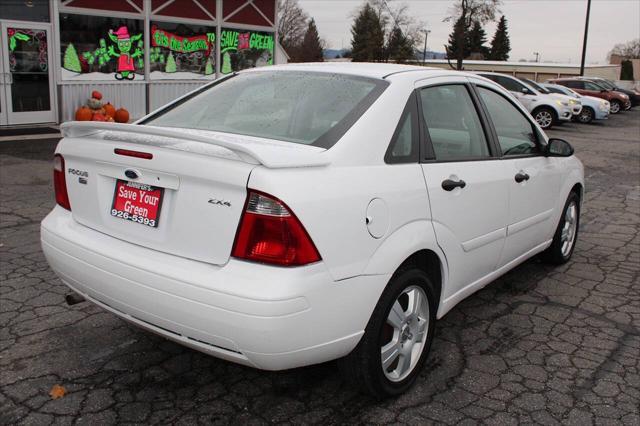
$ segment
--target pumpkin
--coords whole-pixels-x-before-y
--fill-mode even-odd
[[[93,92],[92,90],[91,96],[92,98],[96,98],[96,99],[100,100],[102,99],[102,95],[99,91],[95,90]]]
[[[76,110],[75,116],[75,120],[80,121],[90,121],[92,118],[93,113],[92,112],[87,106],[82,106]]]
[[[99,121],[103,122],[108,120],[107,119],[105,115],[100,113],[94,113],[92,117],[92,121]]]
[[[114,118],[116,122],[121,123],[128,123],[129,119],[129,112],[124,108],[119,108],[115,113],[115,114]]]
[[[109,103],[108,103],[103,106],[103,110],[104,109],[106,115],[112,118],[116,117],[115,116],[116,110],[114,106]]]
[[[106,117],[106,121],[109,122],[114,122],[114,121],[113,117],[107,115]]]

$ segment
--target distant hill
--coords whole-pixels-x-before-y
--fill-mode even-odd
[[[344,57],[344,54],[349,51],[347,50],[349,49],[326,49],[323,51],[323,55],[325,59],[333,59],[339,57]]]
[[[338,57],[342,58],[345,54],[350,51],[347,49],[326,49],[322,52],[325,59],[334,59]],[[436,52],[428,50],[426,53],[426,59],[446,59],[446,53],[442,52]],[[416,60],[423,60],[423,51],[416,48],[415,55]]]

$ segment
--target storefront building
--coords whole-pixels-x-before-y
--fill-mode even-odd
[[[93,90],[101,91],[104,100],[127,109],[134,120],[211,80],[242,69],[286,62],[286,55],[277,42],[276,0],[1,0],[0,8],[0,126],[61,122],[72,120],[77,108],[86,103]]]

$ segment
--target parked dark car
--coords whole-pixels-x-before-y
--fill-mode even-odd
[[[549,83],[558,84],[568,87],[582,95],[597,97],[606,100],[610,102],[610,110],[611,114],[615,114],[624,109],[628,109],[630,106],[629,96],[623,93],[613,90],[609,90],[594,81],[581,78],[562,78],[558,79],[553,79],[548,81]]]

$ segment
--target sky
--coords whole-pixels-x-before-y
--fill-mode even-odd
[[[539,52],[541,62],[560,62],[579,63],[581,58],[587,0],[503,0],[501,10],[507,19],[511,43],[510,60],[535,60],[534,52]],[[607,54],[615,44],[625,42],[640,37],[640,0],[592,0],[586,58],[586,63],[606,63]],[[315,19],[320,35],[327,43],[330,49],[350,48],[351,40],[350,30],[355,12],[365,0],[299,0],[299,4]],[[443,21],[455,0],[388,0],[389,5],[407,3],[411,15],[431,31],[428,37],[428,49],[443,52],[453,25]],[[489,44],[495,30],[496,22],[485,24]]]

